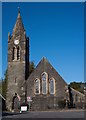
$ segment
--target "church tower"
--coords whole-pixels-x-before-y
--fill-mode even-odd
[[[29,75],[29,37],[26,37],[26,33],[24,27],[20,13],[20,9],[18,10],[18,14],[17,18],[16,23],[13,30],[12,37],[9,32],[8,35],[8,79],[7,96],[7,108],[10,109],[11,109],[12,101],[12,99],[15,93],[16,93],[20,96],[22,100],[25,100],[25,82],[27,79]]]

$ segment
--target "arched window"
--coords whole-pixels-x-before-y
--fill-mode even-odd
[[[52,76],[52,78],[50,78],[49,83],[49,90],[50,94],[55,94],[55,80]]]
[[[14,60],[14,57],[15,47],[13,47],[12,56],[12,60]]]
[[[13,60],[17,60],[17,48],[15,47],[13,47],[12,59]]]
[[[35,80],[35,94],[40,94],[40,81],[37,77]]]
[[[43,94],[47,94],[48,88],[47,83],[48,77],[47,73],[43,72],[45,73],[42,73],[42,78],[41,76],[42,80],[42,92]]]
[[[14,60],[17,60],[17,48],[15,48],[14,53]]]
[[[19,60],[20,58],[20,51],[19,46],[16,48],[17,47],[13,47],[12,56],[12,60]]]
[[[20,50],[18,45],[17,50],[17,60],[21,59],[20,58]]]

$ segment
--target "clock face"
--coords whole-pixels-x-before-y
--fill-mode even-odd
[[[19,40],[15,39],[17,40],[14,40],[14,44],[17,45],[19,44]]]

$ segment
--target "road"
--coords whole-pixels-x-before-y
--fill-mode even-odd
[[[84,111],[82,110],[67,110],[65,111],[54,111],[56,112],[52,111],[48,112],[47,111],[43,112],[38,111],[40,112],[37,111],[37,112],[30,111],[32,112],[21,113],[18,113],[8,114],[2,117],[5,118],[84,118]]]

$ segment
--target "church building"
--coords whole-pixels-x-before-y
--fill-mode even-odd
[[[31,105],[31,109],[34,110],[45,110],[54,109],[59,106],[58,105],[59,101],[70,101],[70,95],[68,91],[69,91],[67,83],[64,80],[49,62],[44,56],[42,59],[31,74],[29,76],[29,37],[27,37],[20,13],[20,9],[18,12],[18,16],[11,36],[9,32],[8,35],[8,80],[7,95],[6,102],[7,108],[9,111],[12,107],[12,101],[13,97],[15,94],[16,92],[20,97],[22,102],[23,102],[27,101],[27,97],[30,97],[31,101],[32,99]],[[72,100],[74,104],[79,102],[82,101],[83,103],[85,95],[71,88],[72,93],[70,92],[72,95]]]

